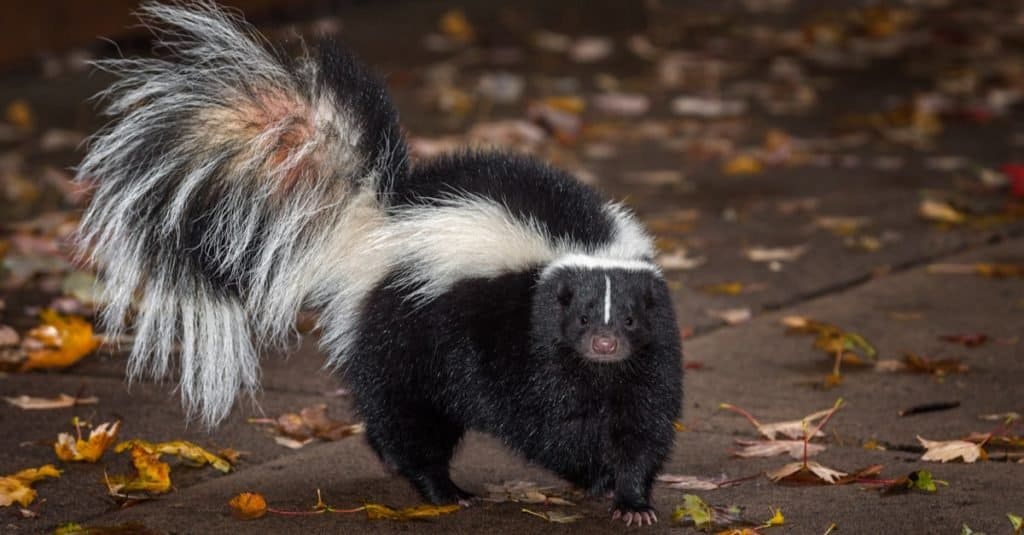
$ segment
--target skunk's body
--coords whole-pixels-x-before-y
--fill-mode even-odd
[[[94,140],[78,176],[95,178],[98,190],[82,224],[83,241],[106,276],[109,329],[120,329],[135,296],[140,296],[129,376],[167,374],[176,344],[184,406],[212,426],[227,414],[239,389],[258,388],[258,350],[288,339],[300,306],[318,307],[330,362],[345,370],[374,449],[433,503],[451,503],[468,497],[448,478],[448,462],[467,428],[491,433],[522,454],[592,492],[614,491],[617,511],[640,523],[654,519],[648,501],[653,478],[670,450],[681,397],[680,346],[667,289],[654,263],[651,240],[629,213],[563,173],[527,158],[497,153],[464,153],[409,167],[395,112],[384,88],[348,54],[329,43],[294,61],[262,44],[252,29],[208,3],[192,9],[147,4],[142,11],[146,21],[156,23],[161,41],[174,55],[168,60],[117,60],[103,64],[124,77],[112,89],[109,111],[120,118]]]

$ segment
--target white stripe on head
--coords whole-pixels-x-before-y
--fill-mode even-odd
[[[580,254],[569,254],[561,257],[547,265],[541,272],[540,279],[547,279],[559,270],[564,269],[609,270],[613,269],[637,272],[646,271],[659,276],[660,271],[656,265],[650,262],[642,260],[611,258]]]
[[[606,284],[605,301],[604,318],[604,322],[606,325],[610,322],[611,304],[611,285],[609,276],[605,274]]]

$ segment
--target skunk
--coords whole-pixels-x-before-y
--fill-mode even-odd
[[[653,242],[631,213],[565,173],[527,157],[497,152],[460,152],[411,166],[394,107],[384,86],[346,50],[327,40],[295,58],[265,41],[245,21],[208,1],[189,6],[144,4],[139,15],[155,34],[164,59],[113,59],[98,64],[121,78],[103,93],[112,122],[92,138],[76,178],[95,184],[95,193],[80,225],[80,245],[104,277],[103,322],[110,333],[133,327],[136,333],[127,370],[129,379],[177,374],[185,412],[212,427],[228,414],[239,392],[259,389],[258,354],[294,339],[296,315],[302,306],[317,309],[329,365],[341,370],[352,388],[371,448],[433,504],[466,503],[472,497],[449,479],[449,461],[465,430],[480,430],[498,437],[511,449],[595,494],[613,494],[614,517],[641,524],[657,521],[649,500],[653,481],[671,449],[681,404],[681,347],[668,289],[655,262]]]

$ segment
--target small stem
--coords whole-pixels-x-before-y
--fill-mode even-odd
[[[276,509],[267,507],[268,512],[280,515],[287,516],[304,516],[322,514],[327,510],[301,511],[289,511]]]
[[[761,423],[748,412],[741,408],[727,403],[723,403],[719,405],[719,409],[720,408],[734,412],[739,414],[745,417],[754,427],[759,428],[761,427]]]

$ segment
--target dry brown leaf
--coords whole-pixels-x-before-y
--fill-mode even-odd
[[[748,175],[761,173],[764,167],[760,160],[750,155],[737,155],[722,165],[722,172],[727,175]]]
[[[986,454],[980,443],[971,442],[962,440],[942,441],[933,441],[917,436],[917,438],[926,451],[920,458],[925,461],[936,461],[945,463],[960,458],[966,463],[975,463],[979,458],[984,459]]]
[[[764,436],[769,440],[774,440],[779,434],[792,439],[803,439],[807,431],[814,422],[819,420],[835,410],[840,405],[841,399],[833,408],[816,412],[808,415],[801,419],[767,424],[763,424],[742,408],[726,403],[720,404],[719,407],[742,415]],[[814,436],[825,436],[819,430]]]
[[[668,488],[680,490],[715,490],[739,484],[740,480],[730,481],[723,476],[719,478],[710,478],[698,476],[667,474],[661,474],[657,477],[657,481],[665,483]]]
[[[952,224],[961,224],[967,221],[967,216],[953,207],[949,204],[945,202],[929,199],[924,199],[919,206],[919,215],[926,220],[943,223]]]
[[[501,503],[508,502],[555,505],[576,505],[557,494],[562,494],[553,487],[542,487],[533,482],[525,481],[507,481],[500,485],[484,484],[489,496],[483,499],[488,502]]]
[[[27,507],[35,498],[37,494],[30,484],[44,478],[60,478],[60,471],[50,464],[41,467],[22,470],[12,475],[0,477],[0,507],[5,507],[17,503],[22,507]]]
[[[745,458],[760,457],[770,457],[783,454],[787,454],[795,459],[803,459],[805,452],[805,445],[803,440],[778,440],[756,441],[737,440],[737,443],[744,447],[740,450],[733,452],[734,455]],[[806,455],[811,456],[815,455],[825,450],[826,446],[819,444],[812,444],[808,443],[806,446]]]
[[[706,257],[691,257],[687,255],[687,251],[681,249],[670,253],[663,253],[657,257],[657,262],[662,269],[667,270],[691,270],[701,266],[706,262]]]
[[[578,514],[569,514],[555,510],[550,510],[541,512],[537,512],[524,508],[521,511],[528,514],[545,520],[549,522],[563,524],[573,523],[585,517],[584,515]]]
[[[5,114],[6,120],[17,127],[24,130],[30,130],[34,128],[35,122],[34,114],[28,102],[23,99],[18,99],[13,101],[6,107]]]
[[[121,422],[103,423],[95,427],[90,433],[88,440],[83,440],[81,436],[81,426],[76,418],[75,422],[77,438],[68,433],[60,433],[54,445],[54,451],[58,458],[64,461],[77,461],[94,462],[98,461],[109,446],[116,440],[120,427]]]
[[[72,407],[82,405],[98,404],[98,398],[93,396],[81,398],[67,395],[62,393],[55,398],[34,397],[26,395],[4,398],[8,403],[24,410],[46,410]]]
[[[847,473],[831,469],[813,461],[809,461],[805,464],[801,462],[791,463],[777,469],[766,473],[767,477],[776,482],[783,481],[792,483],[809,484],[819,484],[823,483],[834,484]]]
[[[29,331],[23,343],[26,347],[28,359],[22,363],[20,371],[27,371],[35,369],[60,369],[68,367],[93,351],[101,342],[101,338],[94,335],[92,325],[80,317],[62,315],[51,309],[41,312],[42,325]]]
[[[283,436],[274,438],[280,444],[293,449],[301,448],[314,438],[330,441],[338,440],[364,432],[365,426],[361,423],[351,423],[332,419],[327,416],[327,404],[320,404],[310,407],[304,408],[298,413],[284,413],[272,422],[276,430]],[[260,419],[259,423],[272,423]]]
[[[254,519],[259,518],[265,515],[267,511],[267,504],[263,496],[257,493],[244,492],[237,495],[228,502],[234,516],[241,519]]]
[[[706,312],[711,316],[721,320],[729,325],[738,325],[749,321],[752,317],[752,309],[744,307],[743,308],[727,309],[722,310],[710,309]]]
[[[164,454],[173,455],[199,465],[208,464],[215,469],[225,473],[231,470],[231,464],[222,458],[189,441],[171,441],[159,443],[154,443],[137,439],[120,442],[114,450],[119,453],[131,448],[132,450],[139,449],[151,454],[160,455]]]
[[[442,33],[454,41],[460,43],[467,43],[472,42],[475,38],[475,30],[462,10],[458,9],[454,9],[446,12],[441,16],[438,25]]]

